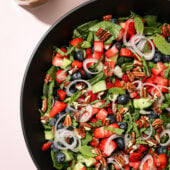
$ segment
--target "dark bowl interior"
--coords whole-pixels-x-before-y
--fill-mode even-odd
[[[42,152],[41,147],[44,141],[43,130],[40,120],[40,115],[38,110],[41,106],[41,100],[43,81],[45,74],[46,70],[50,67],[51,61],[52,49],[53,45],[59,46],[67,43],[71,38],[73,29],[77,26],[87,21],[95,19],[100,19],[104,15],[111,14],[115,17],[127,16],[131,10],[141,15],[149,14],[153,14],[158,16],[159,21],[164,22],[170,23],[170,1],[166,0],[107,0],[93,0],[86,3],[73,10],[67,14],[61,19],[54,24],[40,41],[34,51],[28,64],[24,77],[21,95],[21,119],[23,131],[26,143],[33,160],[36,165],[38,169],[45,170],[53,170],[52,163],[49,152]]]

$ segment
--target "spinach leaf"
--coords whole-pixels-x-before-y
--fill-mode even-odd
[[[137,34],[142,34],[144,30],[144,25],[140,17],[136,16],[135,17],[134,19],[135,23],[135,27]]]
[[[88,132],[86,132],[86,137],[85,138],[80,141],[82,141],[82,145],[87,145],[92,139],[92,135]]]
[[[161,23],[157,23],[157,16],[151,15],[147,15],[144,17],[144,21],[145,20],[147,25],[151,27],[157,27],[161,25]]]
[[[69,101],[69,104],[71,104],[79,98],[82,94],[82,92],[80,91],[78,91],[72,95]]]
[[[102,73],[104,72],[101,72],[99,73],[95,76],[89,80],[87,81],[92,85],[93,85],[99,81],[101,80],[105,80],[106,78],[106,76]]]
[[[64,164],[60,164],[56,162],[56,153],[51,150],[51,156],[53,163],[53,167],[57,169],[62,169],[64,166]]]
[[[108,92],[114,94],[125,94],[125,90],[121,89],[123,88],[117,87],[113,87],[109,89]]]
[[[85,145],[84,145],[82,146],[81,147],[79,151],[82,155],[88,158],[94,157],[97,155],[93,153],[92,152],[93,147]]]
[[[104,127],[104,129],[112,132],[113,133],[120,135],[122,135],[124,131],[123,129],[110,127]]]

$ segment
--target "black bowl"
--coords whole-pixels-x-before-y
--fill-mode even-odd
[[[50,67],[51,61],[52,49],[53,45],[60,46],[67,43],[71,38],[73,29],[77,26],[81,24],[90,20],[103,18],[101,17],[107,14],[111,14],[115,17],[128,16],[131,10],[135,12],[140,15],[153,14],[158,16],[159,21],[164,22],[170,23],[170,0],[106,0],[92,0],[76,8],[68,13],[54,24],[48,31],[40,41],[34,51],[28,64],[25,74],[22,86],[21,99],[21,119],[23,132],[28,149],[33,160],[38,169],[45,170],[53,170],[52,163],[49,152],[42,152],[41,147],[44,142],[43,128],[42,128],[40,120],[40,115],[38,110],[41,106],[41,100],[43,81],[45,74],[46,70]]]

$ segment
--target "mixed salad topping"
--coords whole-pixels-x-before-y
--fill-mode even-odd
[[[43,90],[41,114],[41,121],[44,128],[46,142],[42,147],[43,152],[50,149],[53,165],[56,169],[79,170],[106,170],[123,169],[128,170],[132,169],[137,170],[157,170],[170,169],[170,163],[169,159],[170,153],[170,95],[169,91],[170,63],[170,24],[162,24],[157,21],[157,17],[149,15],[142,18],[131,11],[131,16],[117,19],[109,15],[104,16],[102,21],[94,20],[79,26],[73,31],[73,37],[68,46],[64,46],[60,48],[54,47],[54,54],[52,57],[52,65],[45,77]]]

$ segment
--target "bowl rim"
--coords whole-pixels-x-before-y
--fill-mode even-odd
[[[39,164],[36,159],[32,152],[31,146],[27,139],[27,135],[25,129],[24,121],[23,101],[24,91],[25,83],[30,66],[35,55],[39,47],[44,40],[52,30],[66,18],[71,14],[76,11],[98,0],[90,0],[88,1],[83,3],[75,7],[67,12],[53,23],[47,30],[40,39],[34,48],[32,53],[30,57],[26,66],[22,80],[20,94],[20,118],[22,133],[24,137],[24,139],[26,146],[28,152],[33,162],[36,167],[36,168],[40,169]]]

